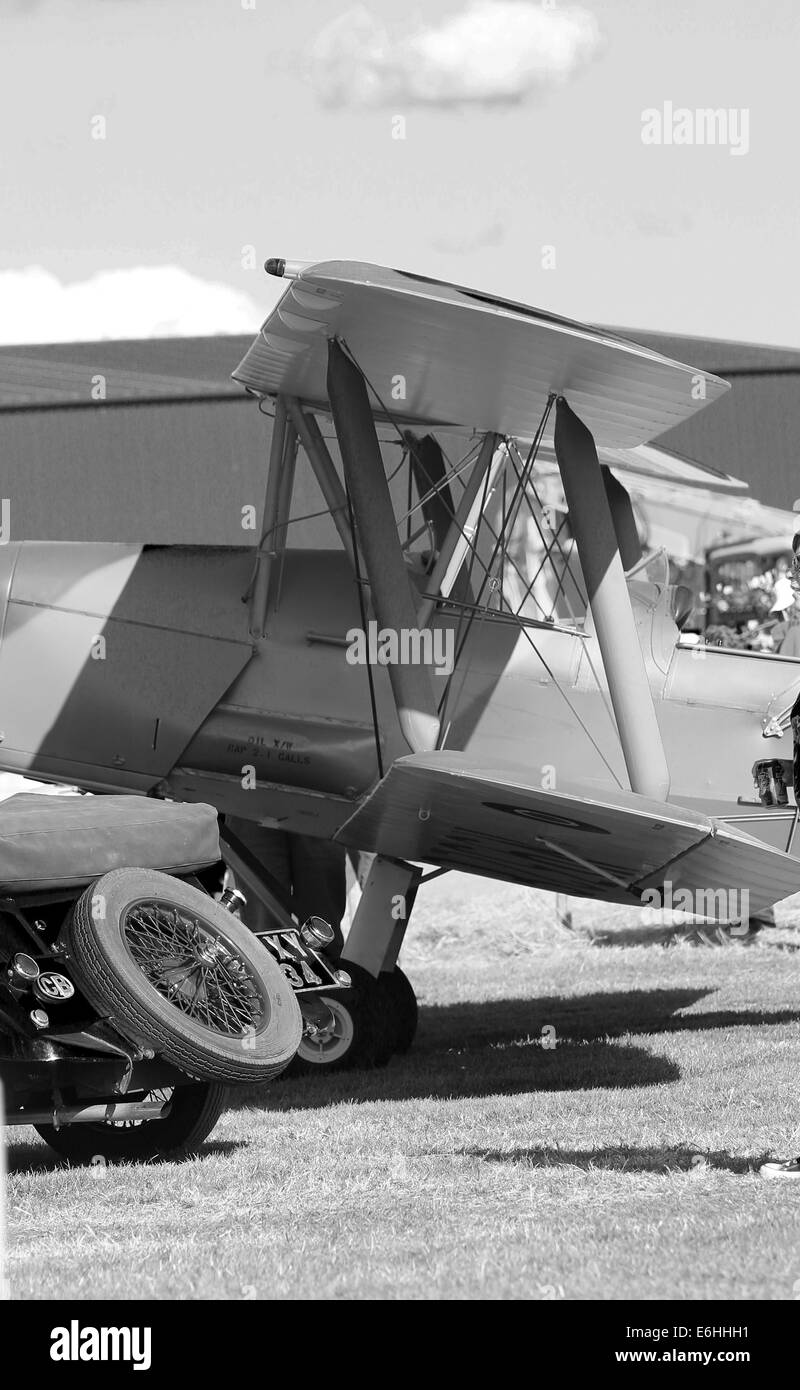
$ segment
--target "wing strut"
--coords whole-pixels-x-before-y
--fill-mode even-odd
[[[286,397],[286,408],[290,419],[297,431],[335,525],[344,549],[352,566],[354,563],[353,540],[350,532],[346,496],[333,462],[315,417],[304,412],[296,398]]]
[[[287,418],[284,400],[280,395],[276,402],[275,418],[271,443],[261,536],[256,555],[255,570],[247,596],[250,601],[250,635],[256,642],[264,637],[273,563],[277,553],[277,542],[281,533],[285,536],[291,493],[291,478],[288,493],[284,476],[284,465],[288,452],[294,460],[295,432]]]
[[[643,553],[637,530],[635,516],[630,496],[627,490],[615,476],[607,465],[601,465],[601,471],[623,568],[627,572],[641,562]]]
[[[480,504],[480,491],[500,439],[499,435],[488,431],[484,436],[478,457],[436,561],[428,583],[429,594],[421,600],[417,616],[419,627],[426,627],[436,607],[437,596],[441,593],[448,594],[456,574],[460,568],[475,532]]]
[[[562,396],[556,402],[555,448],[574,535],[603,660],[620,740],[632,791],[655,800],[666,801],[670,788],[669,772],[625,579],[613,519],[593,436]]]
[[[417,630],[416,615],[408,573],[401,553],[393,509],[366,385],[362,373],[336,340],[331,338],[328,349],[327,389],[354,515],[357,542],[364,560],[376,617],[381,626],[399,634]],[[411,751],[422,752],[435,748],[439,726],[430,674],[424,665],[391,663],[388,668],[401,729]]]

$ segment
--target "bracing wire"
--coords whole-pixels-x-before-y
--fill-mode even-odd
[[[527,491],[533,468],[556,396],[551,391],[534,435],[524,465],[518,473],[511,454],[512,441],[506,440],[507,454],[514,468],[516,484],[508,510],[504,506],[498,533],[490,524],[484,514],[489,475],[488,470],[484,485],[484,495],[481,507],[479,525],[485,525],[494,541],[494,546],[488,565],[478,555],[476,542],[465,536],[470,554],[468,575],[470,580],[476,559],[485,573],[478,593],[476,608],[466,615],[460,614],[456,637],[456,652],[453,669],[449,675],[439,706],[441,728],[445,727],[444,717],[447,710],[453,679],[471,631],[487,582],[493,582],[491,573],[508,531],[516,522],[523,500],[527,502],[529,508],[536,521]],[[522,621],[518,621],[519,630],[523,632],[531,648],[619,788],[623,785],[616,772],[533,640],[528,629]],[[408,448],[408,442],[376,389],[347,344],[343,339],[338,339],[339,344],[361,376],[398,435],[400,441]],[[379,764],[383,776],[373,682],[370,670],[370,692]],[[412,510],[418,510],[428,500],[452,481],[452,475],[446,475]],[[357,571],[359,597],[362,608],[362,623],[366,623],[363,601],[363,581]],[[527,590],[527,581],[512,557],[508,556],[508,561]],[[587,651],[587,659],[598,686],[604,706],[608,709],[594,666]],[[569,564],[556,534],[555,540],[565,565]],[[455,511],[444,502],[452,522],[456,521]],[[530,594],[543,616],[545,610],[532,593]],[[510,617],[521,619],[521,613],[510,610]],[[355,534],[351,509],[350,521],[355,543]],[[487,610],[480,613],[481,621],[489,614]],[[462,687],[467,674],[465,669],[462,673]],[[537,523],[537,528],[546,546],[546,541]],[[609,709],[615,731],[616,725]],[[461,471],[468,465],[466,460]],[[401,523],[408,519],[403,516]],[[465,629],[461,636],[462,624]],[[406,460],[401,458],[401,466]]]

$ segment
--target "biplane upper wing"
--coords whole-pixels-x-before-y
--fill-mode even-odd
[[[373,389],[375,410],[409,423],[470,428],[528,438],[535,434],[550,394],[565,395],[598,444],[629,446],[644,443],[696,412],[729,388],[721,379],[609,334],[543,311],[460,287],[369,264],[334,261],[300,266],[233,376],[258,395],[291,395],[313,407],[327,408],[327,340],[335,336],[355,359]]]
[[[751,913],[800,890],[800,862],[733,826],[675,805],[650,800],[629,791],[574,784],[549,791],[508,764],[480,762],[460,752],[441,751],[399,758],[336,836],[342,843],[392,856],[607,901],[641,904],[645,889],[661,890],[668,881],[674,898],[682,890],[704,895],[710,911],[700,914],[727,920],[732,893],[747,891]]]

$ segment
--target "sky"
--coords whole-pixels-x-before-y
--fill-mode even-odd
[[[291,0],[0,0],[0,341],[8,343],[192,333],[255,332],[282,288],[262,270],[265,258],[370,260],[479,288],[589,322],[800,347],[800,180],[798,173],[800,7],[795,0],[556,0],[429,0],[415,7],[396,0]],[[699,143],[701,110],[725,111],[724,143]]]

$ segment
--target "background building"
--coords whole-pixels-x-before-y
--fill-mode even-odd
[[[258,529],[242,527],[243,508],[254,508],[260,519],[270,432],[269,411],[250,398],[229,377],[251,342],[250,336],[151,339],[0,348],[0,473],[3,497],[11,499],[11,536],[20,539],[75,539],[184,544],[253,545]],[[666,446],[746,481],[758,500],[786,510],[800,494],[800,351],[624,330],[627,336],[731,380],[733,389],[724,399],[661,437]],[[306,480],[299,476],[296,504],[307,514],[324,506],[309,470]],[[332,528],[325,517],[303,525],[304,544],[326,544]]]
[[[749,482],[754,496],[766,504],[789,509],[800,494],[800,351],[748,343],[691,337],[680,337],[626,329],[621,333],[670,357],[693,364],[729,380],[733,389],[712,407],[666,433],[658,442]]]

